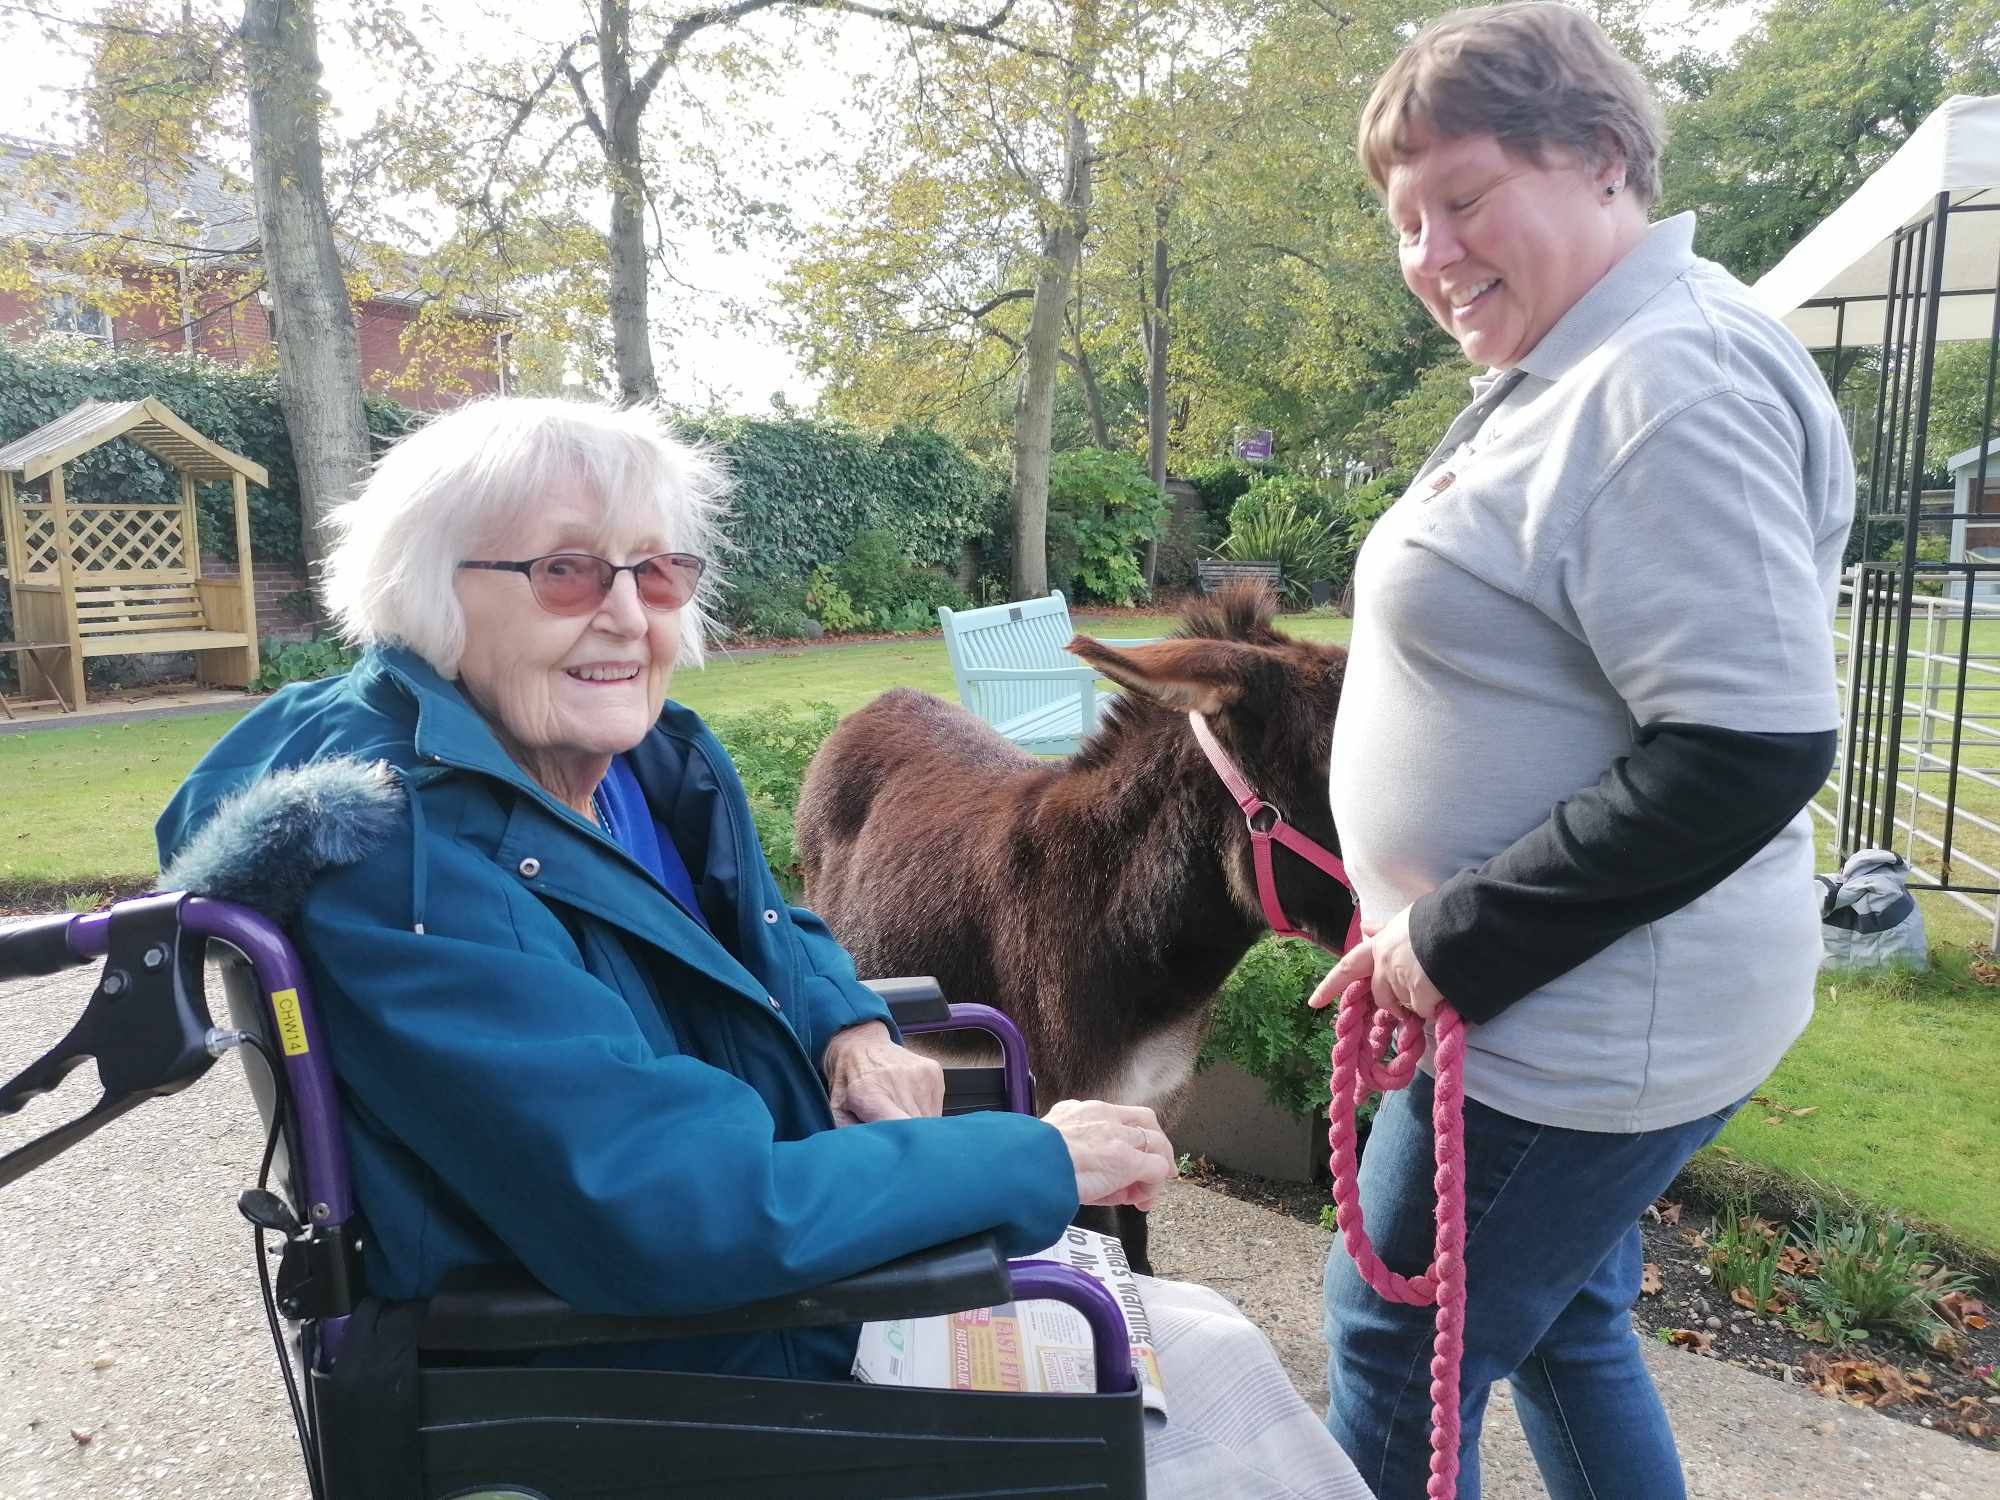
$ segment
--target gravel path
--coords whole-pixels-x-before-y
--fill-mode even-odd
[[[214,1079],[134,1112],[25,1181],[0,1189],[0,1500],[39,1500],[255,1496],[262,1500],[302,1500],[305,1490],[234,1198],[252,1177],[262,1135],[231,1060]],[[1693,1500],[1834,1500],[1875,1495],[1903,1500],[2000,1500],[2000,1457],[1716,1362],[1651,1347],[1646,1351],[1681,1437]],[[1237,1301],[1268,1332],[1309,1403],[1325,1401],[1317,1289],[1329,1237],[1311,1225],[1200,1188],[1177,1185],[1155,1217],[1152,1241],[1160,1273],[1208,1283]],[[83,971],[0,986],[0,1076],[9,1076],[61,1036],[87,999],[95,976]],[[1543,1494],[1502,1390],[1488,1424],[1484,1455],[1487,1500],[1530,1500]],[[14,1145],[85,1109],[95,1098],[95,1074],[86,1068],[54,1096],[0,1121],[0,1143]]]

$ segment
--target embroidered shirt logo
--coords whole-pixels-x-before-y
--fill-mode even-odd
[[[1451,485],[1456,477],[1454,470],[1446,469],[1432,478],[1422,498],[1427,501],[1439,494]]]

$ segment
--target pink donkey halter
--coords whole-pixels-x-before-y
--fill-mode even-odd
[[[1422,1021],[1376,1008],[1369,979],[1351,983],[1341,997],[1331,1057],[1330,1161],[1338,1223],[1347,1250],[1365,1281],[1385,1298],[1414,1306],[1437,1305],[1431,1376],[1432,1413],[1429,1500],[1454,1500],[1459,1467],[1460,1387],[1466,1297],[1463,1102],[1464,1024],[1448,1003],[1437,1008],[1433,1120],[1437,1230],[1432,1264],[1421,1276],[1405,1277],[1385,1267],[1365,1234],[1358,1194],[1356,1111],[1371,1091],[1400,1089],[1410,1084],[1425,1043]],[[1359,904],[1340,858],[1288,824],[1281,810],[1261,798],[1219,742],[1200,712],[1189,712],[1189,725],[1210,763],[1243,812],[1251,838],[1258,891],[1266,921],[1278,936],[1320,941],[1289,923],[1276,892],[1271,844],[1278,842],[1346,886],[1355,904],[1344,946],[1351,949],[1361,935]],[[1392,1033],[1396,1056],[1387,1059]]]

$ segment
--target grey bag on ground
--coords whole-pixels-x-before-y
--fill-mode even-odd
[[[1824,950],[1823,967],[1862,969],[1901,967],[1922,970],[1929,968],[1922,912],[1907,889],[1908,866],[1900,856],[1882,849],[1863,849],[1851,856],[1838,874],[1815,877],[1823,892],[1821,909]]]

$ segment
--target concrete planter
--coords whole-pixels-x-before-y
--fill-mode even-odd
[[[1282,1180],[1309,1182],[1325,1176],[1327,1159],[1326,1124],[1323,1115],[1306,1118],[1286,1113],[1267,1102],[1263,1082],[1234,1064],[1224,1060],[1197,1074],[1171,1115],[1168,1127],[1176,1151],[1198,1156],[1229,1169]]]

